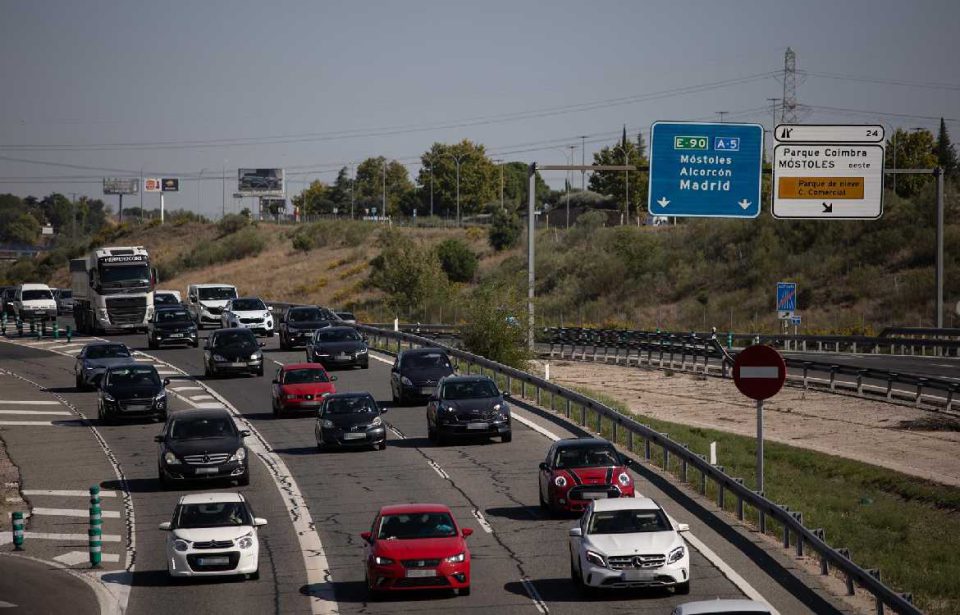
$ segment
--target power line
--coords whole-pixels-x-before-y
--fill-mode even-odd
[[[952,91],[960,91],[960,84],[956,84],[937,82],[921,82],[893,79],[886,79],[871,77],[841,74],[820,72],[802,71],[797,71],[804,75],[821,78],[836,80],[900,86],[918,88],[934,89]]]

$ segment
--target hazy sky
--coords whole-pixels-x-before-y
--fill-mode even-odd
[[[100,196],[102,176],[167,174],[182,176],[181,193],[167,197],[167,206],[197,209],[209,214],[221,211],[221,169],[226,167],[228,212],[232,207],[237,167],[285,167],[290,195],[311,179],[332,180],[338,167],[376,154],[401,159],[415,176],[418,156],[435,141],[452,142],[467,138],[485,144],[494,157],[554,164],[564,161],[572,144],[579,163],[581,135],[588,135],[586,155],[617,138],[624,123],[632,137],[656,120],[717,119],[717,111],[727,111],[726,121],[773,122],[768,98],[782,96],[783,51],[794,48],[802,75],[796,90],[804,121],[935,128],[941,115],[955,120],[948,125],[960,142],[960,79],[957,42],[960,8],[958,0],[689,2],[450,1],[181,1],[0,0],[0,192],[41,195],[54,191]],[[146,195],[144,206],[157,207],[157,195]],[[554,172],[547,180],[562,186],[563,176]],[[825,75],[854,75],[858,82]],[[716,87],[676,90],[720,82]],[[63,165],[25,163],[10,158]]]

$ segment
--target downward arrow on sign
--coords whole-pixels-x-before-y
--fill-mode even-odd
[[[745,209],[749,208],[752,203],[752,202],[746,199],[742,199],[738,204],[740,205],[742,209],[747,210]]]
[[[833,206],[832,203],[828,203],[824,202],[822,203],[823,209],[823,213],[832,213]]]
[[[664,197],[662,197],[656,202],[662,207],[667,207],[667,205],[671,202]]]

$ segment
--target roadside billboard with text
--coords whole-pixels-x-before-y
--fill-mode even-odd
[[[106,195],[114,195],[137,194],[139,190],[139,180],[135,178],[134,179],[118,178],[103,178],[103,193]]]
[[[284,170],[276,168],[246,169],[240,168],[238,172],[238,192],[244,196],[284,196]]]

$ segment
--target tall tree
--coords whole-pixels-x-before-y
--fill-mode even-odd
[[[906,131],[898,128],[888,141],[885,156],[885,168],[912,169],[930,169],[937,165],[937,156],[935,151],[933,134],[927,130]],[[916,194],[928,180],[927,176],[919,175],[897,175],[895,183],[891,181],[891,185],[895,185],[897,194],[903,197],[908,198]]]
[[[414,188],[409,178],[406,167],[396,160],[388,161],[382,156],[365,159],[357,168],[355,182],[356,198],[358,203],[362,203],[365,208],[376,208],[380,212],[384,196],[384,185],[386,192],[386,215],[395,215],[401,212],[401,203],[406,202]]]
[[[354,180],[349,176],[347,167],[342,167],[338,173],[337,177],[329,190],[328,198],[338,207],[340,212],[348,211],[350,206]]]
[[[510,162],[503,165],[504,183],[504,198],[507,207],[514,209],[526,207],[528,196],[528,164],[523,162]],[[536,191],[536,203],[539,207],[545,198],[550,195],[550,189],[537,170],[535,179]]]
[[[329,187],[324,183],[318,180],[313,180],[309,186],[298,195],[294,196],[291,200],[294,207],[303,215],[311,216],[315,215],[332,213],[333,203],[329,198]]]
[[[499,171],[496,165],[486,156],[485,147],[465,139],[457,144],[434,143],[430,149],[421,156],[422,165],[417,177],[417,182],[426,196],[425,202],[429,203],[429,196],[431,177],[431,168],[434,190],[435,214],[449,213],[455,215],[457,199],[457,160],[460,160],[460,197],[461,215],[468,215],[484,211],[485,206],[494,202],[499,206]]]
[[[952,175],[957,172],[958,164],[958,158],[956,150],[952,143],[948,132],[946,126],[944,118],[941,117],[939,131],[935,148],[938,165],[944,169],[947,175]]]
[[[621,210],[627,213],[641,211],[645,208],[647,199],[648,173],[639,171],[597,171],[592,174],[589,181],[589,190],[615,198]],[[648,161],[641,151],[646,149],[641,136],[637,135],[641,142],[637,143],[627,140],[625,127],[619,144],[605,147],[594,155],[594,165],[622,165],[627,164],[639,167],[647,165]]]

